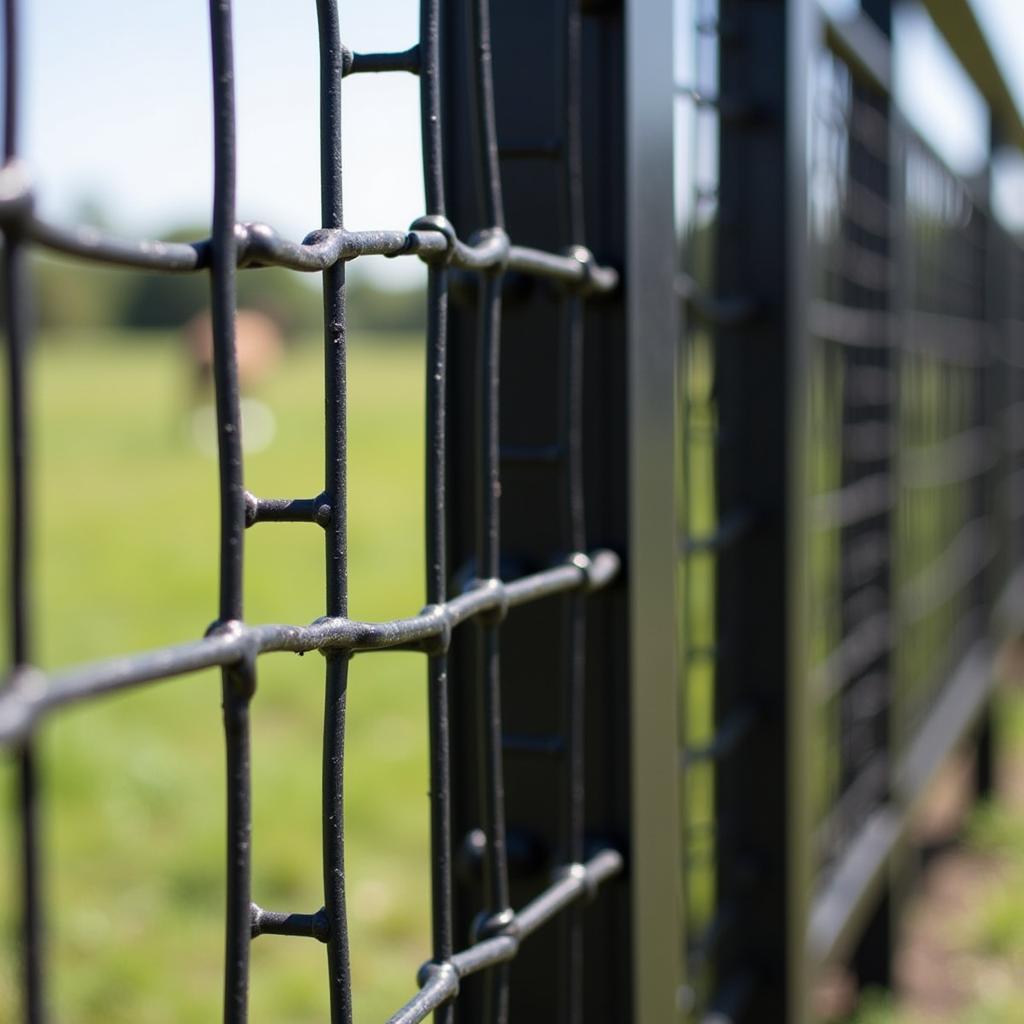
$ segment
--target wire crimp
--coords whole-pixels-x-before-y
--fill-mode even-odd
[[[425,263],[440,262],[446,265],[452,263],[458,243],[457,234],[454,227],[445,216],[437,214],[430,214],[419,217],[409,226],[407,246],[398,255],[406,253],[416,253]],[[426,239],[420,237],[420,233],[429,233],[440,233],[445,241],[445,249],[440,251],[426,243]]]

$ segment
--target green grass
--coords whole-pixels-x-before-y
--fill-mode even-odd
[[[56,1019],[72,1022],[208,1022],[219,1014],[223,952],[225,793],[218,676],[207,673],[163,683],[56,715],[42,731],[43,823],[50,992]],[[43,666],[56,667],[201,636],[217,611],[217,467],[188,439],[186,370],[173,338],[140,336],[52,338],[39,347],[33,366],[33,566],[36,649]],[[348,884],[357,1016],[384,1019],[413,991],[416,968],[428,955],[427,787],[425,673],[421,655],[384,653],[355,658],[351,675],[346,780]],[[358,618],[386,618],[413,612],[422,604],[422,351],[412,338],[353,337],[350,356],[350,612]],[[253,713],[254,900],[273,909],[311,911],[320,906],[320,759],[324,667],[319,656],[270,655],[262,659]],[[279,429],[273,446],[246,459],[246,486],[266,496],[313,496],[323,482],[323,388],[319,345],[292,348],[279,373],[259,396],[273,409]],[[266,524],[247,533],[246,616],[249,621],[307,622],[323,613],[323,545],[321,531],[307,524]],[[252,944],[252,1020],[322,1021],[327,1015],[324,949],[308,940],[266,935]],[[0,1020],[14,1017],[18,989],[8,942],[0,966]],[[6,930],[17,907],[13,864],[0,865],[0,911]],[[11,860],[16,837],[6,830],[0,858]],[[0,784],[7,800],[15,779],[6,762]]]
[[[210,1021],[219,1015],[223,951],[224,771],[217,674],[206,673],[164,683],[56,715],[43,731],[44,788],[43,813],[50,993],[57,1020],[87,1024]],[[156,336],[78,337],[46,338],[32,366],[35,645],[42,665],[55,667],[199,637],[216,614],[217,468],[188,438],[187,374],[173,338]],[[428,956],[427,778],[425,676],[422,655],[383,653],[355,658],[351,678],[346,790],[349,904],[357,1018],[384,1019],[413,991],[416,967]],[[350,349],[350,614],[371,620],[407,614],[422,605],[422,349],[416,338],[353,337]],[[254,899],[268,908],[310,911],[320,906],[320,753],[323,691],[322,658],[271,655],[261,659],[258,691],[253,705]],[[261,397],[274,410],[279,430],[272,447],[246,458],[246,485],[262,496],[311,496],[323,481],[323,398],[320,348],[316,343],[295,347]],[[267,524],[247,533],[246,619],[306,623],[323,612],[323,556],[321,531],[307,525]],[[265,936],[252,944],[252,1021],[321,1021],[328,1015],[323,949],[310,940]],[[966,942],[980,954],[1020,964],[1024,955],[1024,830],[1003,808],[994,807],[975,815],[971,841],[1008,859],[1011,883],[962,925]],[[707,365],[691,367],[694,441],[689,452],[689,526],[697,534],[714,526]],[[692,559],[684,576],[687,639],[694,647],[713,644],[714,566],[707,557]],[[688,925],[696,933],[714,910],[714,838],[707,832],[690,845]],[[706,743],[712,728],[712,670],[699,663],[686,678],[687,740]],[[957,1024],[1024,1019],[1019,992],[998,990],[962,1015]],[[689,820],[699,825],[713,818],[714,773],[693,769],[686,780]],[[15,1017],[18,987],[10,943],[0,943],[0,1021]],[[0,863],[0,926],[10,929],[17,906],[14,865]],[[878,1000],[858,1016],[859,1024],[904,1024],[906,1018],[887,1000]],[[1006,733],[1024,748],[1024,701],[1007,702]],[[15,778],[7,762],[0,765],[0,799],[9,800]],[[0,842],[0,861],[12,859],[16,837],[8,827]]]

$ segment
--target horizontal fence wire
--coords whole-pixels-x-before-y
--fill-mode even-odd
[[[19,155],[18,113],[21,97],[19,3],[5,0],[4,164],[0,172],[0,227],[3,233],[4,317],[8,366],[10,610],[13,667],[0,697],[0,743],[15,752],[20,764],[21,904],[24,1019],[34,1022],[45,1019],[47,979],[39,873],[39,787],[34,752],[35,733],[48,717],[75,704],[210,668],[221,667],[227,768],[227,884],[224,1019],[243,1022],[247,1014],[250,942],[259,935],[305,936],[326,944],[332,1021],[350,1021],[353,1007],[345,897],[343,769],[348,664],[354,655],[389,649],[416,650],[428,656],[433,950],[420,972],[418,992],[390,1020],[410,1024],[455,1001],[462,977],[499,967],[489,1019],[504,1020],[509,962],[532,932],[581,901],[624,867],[619,849],[582,850],[582,660],[570,653],[565,680],[572,776],[565,788],[568,860],[554,872],[552,883],[516,912],[508,906],[503,847],[500,681],[496,669],[498,625],[511,610],[570,594],[574,636],[581,636],[585,595],[612,584],[619,572],[619,555],[607,549],[584,550],[579,413],[582,386],[580,304],[585,297],[616,289],[619,276],[577,242],[558,253],[512,244],[502,225],[499,172],[493,154],[494,120],[487,0],[474,1],[470,40],[440,39],[439,0],[422,0],[419,44],[396,53],[354,54],[342,45],[336,0],[318,0],[321,137],[321,225],[301,242],[288,241],[263,225],[235,222],[235,101],[230,0],[210,0],[215,168],[211,237],[192,243],[117,240],[89,227],[64,228],[35,215],[32,176]],[[94,262],[156,271],[208,273],[213,331],[220,504],[220,603],[214,623],[202,639],[48,674],[33,664],[28,529],[31,518],[26,363],[30,339],[25,254],[32,246]],[[416,256],[427,264],[426,606],[420,613],[383,622],[357,622],[347,616],[345,264],[364,255]],[[497,363],[497,320],[502,275],[508,271],[549,280],[564,290],[570,328],[563,336],[570,483],[565,511],[572,525],[570,549],[552,553],[548,568],[507,581],[499,577]],[[315,498],[261,498],[245,490],[234,326],[237,270],[274,265],[323,275],[326,412],[325,483]],[[249,715],[260,656],[270,651],[323,652],[326,665],[323,766],[323,908],[312,913],[265,910],[250,896],[251,798]],[[406,230],[349,232],[342,221],[341,96],[343,77],[364,72],[404,72],[419,76],[426,213]],[[481,747],[492,752],[480,798],[491,891],[483,922],[470,946],[457,951],[452,926],[451,773],[475,770],[450,760],[447,653],[457,627],[472,620],[482,627],[488,708],[479,723]],[[479,471],[481,549],[475,572],[459,593],[450,596],[446,540],[447,289],[452,269],[475,274],[482,296],[481,347],[488,356],[475,393],[483,425]],[[325,616],[307,625],[246,624],[242,600],[245,531],[267,521],[318,524],[325,536]],[[442,44],[449,60],[467,60],[474,68],[478,157],[491,190],[486,228],[463,240],[446,217],[441,147],[447,132],[468,127],[441,125],[440,85]],[[578,971],[579,917],[572,916],[565,970]],[[568,118],[579,118],[579,88],[567,92]],[[570,40],[578,29],[578,6],[566,6]],[[580,204],[578,174],[568,184]]]

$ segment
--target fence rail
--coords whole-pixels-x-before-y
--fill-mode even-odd
[[[888,983],[901,904],[912,876],[905,853],[911,814],[937,770],[963,742],[977,743],[980,792],[991,786],[994,650],[1006,629],[1020,626],[1024,468],[1021,251],[975,187],[958,179],[905,121],[893,96],[890,0],[865,0],[858,16],[836,21],[809,0],[525,0],[517,5],[421,0],[420,40],[395,53],[357,54],[344,47],[336,0],[319,0],[322,223],[300,242],[261,224],[236,224],[232,17],[230,0],[210,0],[215,168],[211,237],[190,244],[129,241],[51,223],[35,213],[32,174],[20,158],[19,2],[4,0],[4,159],[0,180],[9,439],[9,626],[13,664],[0,698],[0,742],[18,759],[23,1017],[46,1020],[47,972],[36,734],[70,705],[215,667],[221,668],[227,774],[224,1020],[247,1019],[250,943],[261,934],[313,938],[325,945],[332,1021],[352,1020],[345,886],[343,769],[350,658],[396,648],[425,655],[429,721],[432,949],[396,1022],[473,1020],[804,1021],[820,968],[844,962],[862,983]],[[220,603],[203,639],[47,674],[33,663],[29,393],[29,253],[36,249],[135,269],[209,275],[220,478]],[[380,623],[347,616],[345,264],[370,255],[420,258],[426,265],[425,608]],[[297,499],[256,496],[245,489],[234,331],[236,273],[271,265],[324,277],[325,478]],[[320,651],[325,657],[322,908],[294,912],[260,907],[250,890],[251,788],[248,714],[263,653]],[[406,73],[419,77],[426,213],[405,230],[348,231],[342,218],[341,93],[347,75]],[[317,525],[325,535],[324,617],[303,625],[246,623],[241,598],[246,530],[281,521]],[[965,2],[929,3],[991,105],[998,138],[1020,141],[1022,123]]]

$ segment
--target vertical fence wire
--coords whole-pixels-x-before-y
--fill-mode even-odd
[[[426,596],[429,607],[441,608],[447,598],[446,489],[447,455],[446,418],[448,378],[447,353],[448,271],[443,264],[433,263],[428,267],[427,280],[425,447],[426,506],[425,510]],[[432,954],[435,965],[448,962],[453,953],[453,928],[450,715],[447,644],[442,644],[428,659],[428,706],[430,755]],[[419,76],[424,189],[427,216],[448,227],[445,217],[439,59],[439,0],[423,0],[420,13]],[[436,1012],[436,1024],[452,1024],[454,1008],[450,1003]]]
[[[243,574],[245,511],[241,425],[235,343],[236,272],[235,199],[236,168],[234,70],[231,3],[227,0],[210,0],[214,134],[214,188],[210,276],[213,341],[213,368],[217,427],[220,500],[220,603],[217,629],[230,629],[243,618]],[[251,788],[249,742],[249,702],[255,688],[255,662],[249,658],[223,669],[222,697],[227,765],[227,890],[224,1001],[224,1021],[243,1022],[247,1017],[250,929],[251,829]]]
[[[506,842],[501,693],[500,616],[495,616],[479,625],[479,707],[481,815],[486,840],[483,864],[488,909],[481,919],[479,934],[487,938],[508,925],[511,914]],[[478,281],[476,446],[477,450],[477,571],[480,581],[497,580],[500,575],[501,539],[500,506],[500,380],[502,268],[498,267]],[[470,6],[470,45],[475,120],[473,139],[474,160],[482,206],[482,218],[493,233],[503,232],[504,217],[498,159],[492,77],[489,0],[475,0]],[[502,1024],[508,1019],[508,968],[504,963],[486,974],[484,1019]]]
[[[352,1020],[351,985],[345,885],[344,764],[349,652],[328,652],[326,659],[322,804],[324,896],[329,932],[327,947],[328,974],[332,1020],[346,1023]],[[330,512],[326,528],[326,615],[333,617],[346,616],[348,596],[346,458],[346,383],[345,265],[340,261],[323,272],[325,404],[325,499]],[[343,229],[341,105],[343,63],[337,0],[317,0],[320,67],[320,90],[321,216],[325,229]]]
[[[4,230],[3,287],[7,366],[9,504],[8,515],[10,658],[15,671],[31,662],[30,592],[28,575],[29,523],[27,408],[25,381],[29,328],[27,321],[27,281],[23,241],[16,230]],[[18,803],[20,814],[20,883],[22,931],[22,978],[25,1020],[31,1024],[44,1021],[43,962],[43,917],[40,870],[38,800],[39,790],[35,752],[30,738],[25,738],[18,752]],[[4,0],[4,165],[17,168],[20,133],[19,115],[20,95],[20,14],[16,0]]]

